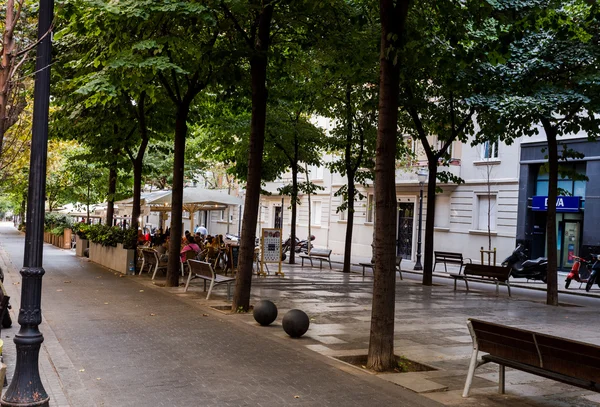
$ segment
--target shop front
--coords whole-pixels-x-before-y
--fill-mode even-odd
[[[600,211],[600,187],[593,181],[600,179],[600,145],[585,139],[573,139],[565,143],[565,147],[585,154],[582,159],[561,162],[561,172],[558,183],[559,193],[556,203],[557,260],[559,270],[566,271],[572,267],[575,256],[584,256],[591,252],[600,253]],[[521,150],[518,211],[517,218],[517,242],[525,245],[529,250],[531,258],[547,257],[547,245],[546,226],[548,199],[548,176],[545,155],[546,143],[522,143]]]

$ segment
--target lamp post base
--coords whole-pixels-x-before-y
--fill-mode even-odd
[[[413,270],[419,271],[423,270],[423,267],[421,263],[420,259],[417,259],[417,262],[416,262],[414,267]]]

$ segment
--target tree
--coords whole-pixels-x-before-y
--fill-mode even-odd
[[[395,261],[394,240],[388,236],[395,236],[395,222],[388,222],[396,217],[395,168],[396,153],[400,73],[400,66],[398,62],[398,51],[405,40],[405,25],[409,10],[410,0],[380,0],[381,36],[378,123],[376,149],[375,180],[375,261],[371,327],[367,366],[376,371],[382,371],[392,369],[396,362],[394,357],[395,277]]]
[[[497,49],[493,46],[498,36],[494,25],[488,25],[493,8],[487,1],[474,0],[463,2],[423,2],[419,8],[412,13],[408,26],[410,31],[400,53],[401,77],[401,103],[403,112],[400,123],[401,129],[422,146],[427,158],[428,175],[423,278],[423,285],[432,285],[434,236],[435,202],[438,181],[461,183],[462,179],[447,171],[440,171],[440,166],[447,165],[451,158],[452,146],[455,141],[465,142],[474,131],[475,108],[472,99],[487,92],[489,84],[481,75],[480,68],[497,55]]]
[[[230,4],[221,3],[225,13],[244,42],[250,65],[252,97],[252,112],[248,153],[248,166],[246,192],[239,259],[239,266],[232,306],[233,310],[241,309],[245,311],[249,309],[250,294],[257,219],[261,186],[261,175],[267,107],[267,89],[266,84],[269,46],[271,41],[271,27],[275,5],[273,1],[269,0],[260,1],[251,0],[249,8],[243,11],[244,17],[243,23],[249,23],[247,27],[242,27],[239,19],[231,9],[235,6],[240,9],[241,1]]]
[[[497,26],[503,29],[498,42],[503,51],[495,64],[489,64],[483,73],[494,81],[491,95],[483,95],[472,102],[482,111],[477,115],[481,130],[478,135],[478,141],[498,139],[510,144],[516,137],[536,135],[543,130],[547,140],[547,149],[549,181],[546,227],[548,266],[547,305],[558,305],[556,214],[557,185],[560,161],[579,157],[565,147],[559,151],[561,136],[584,131],[592,141],[600,134],[600,124],[596,116],[600,106],[600,91],[597,77],[600,49],[597,43],[600,32],[598,4],[582,0],[558,1],[550,0],[542,2],[524,0],[511,4],[503,5],[495,16]]]
[[[346,212],[346,228],[343,271],[349,273],[351,269],[351,258],[355,200],[364,198],[355,185],[364,184],[373,178],[373,160],[376,135],[378,78],[377,77],[377,33],[380,28],[374,15],[377,10],[371,9],[369,4],[347,4],[337,21],[338,27],[324,43],[320,50],[321,66],[322,75],[327,76],[328,87],[324,87],[325,100],[322,114],[332,119],[335,127],[327,140],[329,149],[333,154],[333,159],[327,167],[345,177],[348,182],[333,194],[342,198],[341,205],[337,207],[337,212]]]
[[[29,57],[29,53],[36,43],[35,38],[35,26],[28,17],[32,4],[23,0],[6,0],[5,12],[0,29],[3,33],[0,51],[0,156],[4,149],[4,139],[8,130],[17,122],[27,103],[26,97],[27,83],[25,76],[33,66]]]

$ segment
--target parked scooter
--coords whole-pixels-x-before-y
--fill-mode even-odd
[[[594,262],[590,255],[588,259],[587,259],[576,256],[572,256],[574,260],[574,263],[570,272],[566,278],[565,283],[565,289],[568,289],[570,285],[572,280],[574,280],[580,283],[587,283],[590,275],[590,265]]]
[[[592,270],[586,284],[586,292],[590,292],[589,291],[595,282],[600,288],[600,276],[598,276],[598,275],[600,268],[600,255],[595,254],[591,254],[591,255],[594,260],[594,262],[592,266]]]
[[[526,252],[528,251],[519,243],[511,255],[502,262],[502,266],[507,266],[511,268],[511,276],[514,278],[525,278],[529,280],[539,280],[545,283],[547,282],[547,258],[540,257],[534,260],[529,260]]]
[[[299,253],[301,252],[306,253],[308,252],[309,244],[310,246],[311,251],[313,247],[312,243],[315,239],[315,235],[311,235],[310,239],[310,243],[307,239],[299,241],[296,247],[296,252]]]

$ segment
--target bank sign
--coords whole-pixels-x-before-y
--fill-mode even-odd
[[[556,202],[556,212],[568,212],[572,213],[579,212],[580,208],[580,197],[576,196],[558,196]],[[532,199],[532,211],[547,211],[548,196],[533,196]]]

